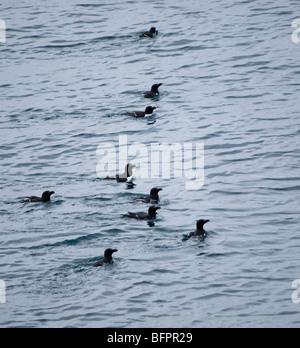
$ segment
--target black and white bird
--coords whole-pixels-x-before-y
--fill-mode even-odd
[[[102,180],[114,180],[118,182],[131,182],[133,179],[133,169],[137,167],[136,166],[132,164],[127,164],[125,168],[125,172],[121,174],[117,174],[116,176],[107,177]]]
[[[144,197],[139,198],[138,201],[145,203],[149,203],[156,204],[158,203],[160,198],[159,196],[159,192],[164,190],[161,188],[152,188],[150,192],[150,196]]]
[[[189,238],[200,237],[204,237],[205,235],[204,225],[208,223],[209,222],[211,221],[209,220],[204,220],[202,219],[197,221],[197,228],[195,232],[190,233]]]
[[[93,267],[100,267],[106,265],[104,264],[108,264],[112,263],[113,257],[112,259],[112,254],[118,251],[117,249],[107,249],[104,254],[104,258],[103,258],[99,261],[95,263],[94,263]]]
[[[126,116],[131,116],[137,118],[142,118],[146,116],[147,115],[152,115],[154,110],[156,109],[156,107],[148,106],[143,113],[143,111],[130,112],[126,113]]]
[[[151,91],[149,91],[144,93],[144,97],[149,99],[154,98],[159,95],[159,87],[162,86],[162,83],[158,84],[155,84],[152,86]]]
[[[157,210],[158,210],[162,209],[160,207],[152,206],[151,206],[148,211],[148,214],[144,214],[128,212],[128,214],[122,215],[125,217],[138,220],[152,220],[156,219],[157,215]]]
[[[143,38],[147,37],[150,38],[154,38],[154,36],[158,34],[158,32],[156,28],[154,27],[153,26],[150,30],[143,33],[138,37]]]
[[[30,196],[32,197],[27,197],[28,199],[22,201],[21,203],[31,203],[46,202],[50,202],[50,199],[53,194],[55,194],[55,192],[53,191],[45,191],[42,195],[42,197]]]

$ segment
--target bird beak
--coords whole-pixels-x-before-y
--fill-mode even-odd
[[[55,193],[53,190],[51,193],[50,191],[50,195],[56,194]]]
[[[163,85],[161,82],[160,84],[158,84],[159,87]]]
[[[211,221],[209,220],[205,220],[205,224]]]
[[[118,252],[118,251],[119,250],[116,249],[112,250],[113,253]]]

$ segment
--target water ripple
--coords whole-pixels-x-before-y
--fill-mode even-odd
[[[299,327],[299,314],[291,299],[293,280],[299,278],[299,110],[299,47],[290,41],[292,14],[298,12],[298,2],[283,5],[279,0],[265,2],[263,7],[256,0],[222,4],[218,2],[125,1],[121,3],[94,3],[87,1],[40,4],[31,0],[14,6],[0,3],[0,14],[7,24],[7,44],[1,44],[0,122],[1,146],[1,197],[0,278],[7,282],[7,304],[0,304],[0,327],[211,327]],[[118,144],[119,135],[127,135],[129,144],[178,143],[205,143],[205,184],[200,191],[186,191],[184,179],[137,179],[133,186],[101,181],[97,176],[97,147],[103,143]],[[162,209],[154,225],[121,218],[128,211],[146,211],[149,206],[135,199],[148,194],[154,185],[163,187],[160,205]],[[148,103],[142,95],[155,82],[163,83],[160,96],[151,102],[157,107],[155,116],[146,120],[127,119],[126,111],[144,110]],[[19,202],[29,195],[40,195],[47,189],[56,190],[50,204],[23,205]],[[210,219],[206,238],[182,240],[195,230],[196,219]],[[91,267],[110,246],[118,249],[113,264],[97,269]],[[160,30],[155,40],[139,39],[138,35],[154,25]]]

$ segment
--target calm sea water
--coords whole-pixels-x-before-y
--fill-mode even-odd
[[[48,2],[4,0],[0,5],[0,18],[6,22],[6,44],[0,44],[0,82],[1,190],[0,279],[6,283],[6,304],[0,304],[0,327],[300,327],[300,305],[292,302],[292,281],[300,278],[299,259],[300,244],[299,227],[299,174],[300,46],[291,41],[293,19],[300,17],[298,1],[267,0],[225,1],[111,1],[81,0]],[[96,169],[99,159],[96,153],[98,145],[106,142],[117,143],[119,135],[127,135],[129,144],[174,143],[203,143],[205,148],[205,184],[200,191],[187,191],[183,179],[137,179],[134,187],[98,180]],[[155,186],[163,187],[158,221],[151,227],[147,223],[122,219],[121,214],[130,211],[146,211],[148,206],[135,200]],[[205,240],[183,241],[183,236],[195,230],[195,221],[201,218],[210,219]],[[91,266],[108,247],[118,248],[114,264],[97,270]],[[40,195],[47,188],[56,192],[50,204],[19,204],[28,195]],[[155,115],[149,119],[130,119],[123,115],[126,111],[142,110],[149,105],[158,106]],[[155,82],[163,84],[159,99],[150,102],[141,95]],[[159,28],[159,35],[153,40],[139,40],[138,35],[152,26]]]

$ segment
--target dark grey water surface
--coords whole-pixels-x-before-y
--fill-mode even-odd
[[[299,1],[216,1],[109,1],[83,0],[65,1],[3,0],[0,5],[0,17],[7,25],[7,44],[0,44],[0,79],[1,193],[0,278],[6,282],[6,304],[0,304],[0,327],[233,327],[285,326],[300,327],[300,306],[292,302],[292,281],[300,278],[299,259],[299,174],[300,46],[292,42],[292,21],[300,16]],[[99,159],[96,153],[98,145],[107,142],[117,143],[119,135],[127,135],[129,144],[202,142],[205,147],[205,184],[200,191],[187,191],[183,179],[137,179],[134,187],[98,180],[96,169]],[[154,185],[163,187],[160,216],[154,226],[122,218],[121,214],[130,211],[147,211],[147,205],[135,202],[136,198],[147,193]],[[40,195],[46,188],[56,191],[51,204],[27,205],[18,203],[25,195]],[[205,240],[182,241],[184,235],[195,230],[195,221],[201,218],[210,219]],[[118,249],[113,266],[96,269],[90,267],[109,246]],[[158,107],[154,116],[148,120],[128,119],[123,112],[142,109],[152,104]],[[149,102],[141,95],[155,82],[163,83],[159,99]],[[137,35],[153,25],[160,30],[155,40],[140,40]]]

